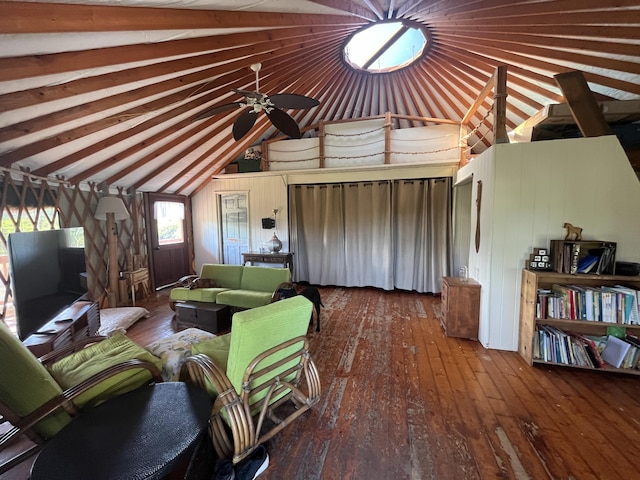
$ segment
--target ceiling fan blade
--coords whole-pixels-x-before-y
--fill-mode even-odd
[[[259,100],[265,97],[265,94],[263,94],[257,91],[252,91],[236,89],[232,89],[232,91],[242,96],[249,98],[255,98],[253,99]]]
[[[201,120],[223,112],[240,106],[240,102],[233,102],[235,103],[224,104],[216,106],[203,112],[194,118],[194,121]]]
[[[311,108],[319,105],[319,101],[315,99],[303,95],[288,93],[283,93],[270,96],[268,97],[274,105],[279,108],[290,109],[302,109]]]
[[[232,129],[233,137],[236,141],[240,140],[241,138],[249,132],[257,120],[258,114],[254,113],[252,109],[247,109],[241,114],[235,122]]]
[[[274,126],[279,130],[285,134],[292,138],[301,138],[301,133],[299,128],[296,122],[290,115],[283,111],[277,108],[273,108],[267,115]]]

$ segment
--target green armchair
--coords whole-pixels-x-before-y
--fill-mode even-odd
[[[306,335],[313,306],[305,297],[297,296],[267,305],[239,312],[233,316],[231,332],[192,346],[193,355],[185,360],[181,372],[181,380],[195,383],[208,390],[214,401],[211,423],[211,431],[214,448],[220,458],[232,458],[236,464],[252,453],[255,448],[271,438],[307,410],[319,400],[321,389],[319,375],[309,353],[309,343]],[[274,424],[267,426],[265,422],[267,415]],[[279,418],[276,413],[280,414],[284,411],[284,418]],[[286,408],[286,403],[295,408]]]
[[[92,407],[113,397],[154,381],[162,381],[160,373],[163,362],[121,334],[108,338],[100,337],[88,338],[58,350],[38,359],[11,333],[4,323],[0,321],[0,413],[2,421],[12,424],[0,437],[0,452],[14,443],[25,435],[34,442],[29,448],[3,461],[0,467],[0,475],[36,452],[45,441],[67,425],[80,410]]]

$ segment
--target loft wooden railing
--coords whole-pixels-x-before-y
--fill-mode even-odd
[[[448,119],[403,115],[387,112],[383,115],[332,121],[320,121],[316,124],[301,128],[301,134],[314,129],[319,137],[319,168],[325,168],[325,126],[329,124],[336,124],[381,118],[385,118],[384,155],[384,164],[390,164],[390,133],[394,120],[407,120],[413,122],[419,122],[437,124],[447,124],[460,125],[460,142],[459,149],[460,167],[469,162],[471,148],[466,143],[471,134],[478,132],[479,128],[487,121],[488,116],[492,114],[494,120],[489,125],[493,134],[493,143],[509,143],[506,128],[507,66],[499,66],[483,88],[460,122]],[[279,136],[262,142],[262,154],[263,168],[268,169],[269,161],[269,144],[289,138],[285,136]],[[492,103],[484,117],[473,127],[473,122],[480,108],[486,104],[486,100],[493,91]],[[487,145],[485,136],[478,134],[479,142],[484,140]]]
[[[503,65],[497,67],[495,71],[479,94],[475,101],[471,106],[461,121],[461,144],[463,138],[468,137],[469,128],[471,127],[472,120],[489,95],[493,92],[492,104],[492,108],[487,111],[487,116],[481,120],[480,124],[472,130],[477,131],[488,115],[492,112],[493,118],[492,130],[495,144],[504,143],[509,143],[509,139],[507,135],[506,126],[507,72],[507,67]],[[460,166],[466,165],[469,159],[465,149],[461,149]]]
[[[448,119],[403,115],[387,112],[383,115],[331,121],[327,121],[321,120],[316,124],[305,127],[300,130],[303,135],[306,131],[316,130],[319,141],[319,168],[325,168],[325,148],[324,139],[326,138],[325,129],[326,125],[330,125],[376,119],[385,119],[384,128],[384,164],[390,164],[391,148],[391,132],[394,120],[404,120],[414,122],[456,125],[460,126],[460,122]],[[269,144],[290,138],[286,136],[279,136],[262,142],[262,157],[263,165],[266,165],[268,170],[269,158]]]

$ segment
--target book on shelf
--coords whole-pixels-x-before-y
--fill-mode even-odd
[[[622,286],[589,286],[553,284],[550,289],[539,289],[537,293],[536,314],[538,318],[549,318],[591,321],[627,325],[640,325],[640,290]]]
[[[627,335],[623,338],[619,338],[612,335],[597,336],[571,332],[566,332],[556,327],[545,325],[539,325],[534,336],[534,359],[546,362],[590,368],[605,368],[636,369],[640,368],[640,339],[634,335]]]
[[[615,274],[615,266],[616,243],[595,240],[583,241],[555,240],[551,240],[550,253],[551,253],[552,269],[560,273],[573,274]]]
[[[607,368],[607,363],[616,366],[617,362],[610,361],[603,358],[607,343],[607,337],[591,336],[570,332],[566,332],[558,328],[547,325],[541,325],[536,328],[534,336],[533,358],[540,361],[591,368]],[[634,348],[633,354],[623,357],[619,364],[629,365],[629,368],[635,367],[640,359],[640,339],[638,349]],[[615,352],[612,344],[607,355],[611,355]]]
[[[593,270],[597,269],[597,265],[600,259],[597,255],[587,254],[581,258],[578,262],[577,267],[577,273],[589,273]]]
[[[605,362],[617,368],[621,367],[631,347],[631,344],[614,336],[609,336],[607,340],[606,345],[602,352],[602,357]]]

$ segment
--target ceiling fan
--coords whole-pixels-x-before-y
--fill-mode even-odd
[[[196,117],[195,120],[200,120],[237,107],[246,108],[240,115],[234,123],[232,131],[234,139],[238,140],[248,133],[255,123],[259,114],[263,111],[275,127],[282,132],[292,138],[301,138],[301,132],[295,120],[281,109],[306,109],[319,105],[319,101],[315,99],[302,95],[290,93],[282,93],[269,96],[259,91],[259,72],[261,68],[261,63],[256,63],[249,66],[256,74],[256,91],[233,89],[231,90],[245,97],[245,101],[236,102],[215,106]]]

